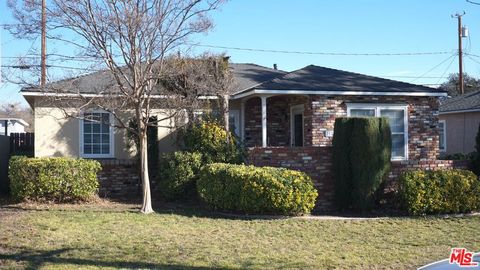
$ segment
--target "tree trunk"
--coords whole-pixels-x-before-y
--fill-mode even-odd
[[[224,127],[227,132],[228,132],[230,128],[229,119],[229,97],[230,96],[227,95],[223,96],[222,105],[223,118],[224,122]]]
[[[141,130],[139,139],[140,143],[140,150],[139,148],[140,154],[141,176],[143,191],[143,201],[142,205],[141,212],[145,214],[153,213],[151,198],[150,183],[149,179],[148,166],[148,158],[147,143],[148,145],[146,128],[142,128],[138,129]]]

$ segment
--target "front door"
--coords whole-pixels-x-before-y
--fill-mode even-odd
[[[292,106],[291,111],[291,146],[296,147],[302,147],[304,143],[304,125],[303,114],[304,112],[303,105],[298,105],[296,106]]]

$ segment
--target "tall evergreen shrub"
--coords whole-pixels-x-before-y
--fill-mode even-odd
[[[335,196],[337,204],[341,209],[352,208],[367,210],[373,206],[375,199],[375,194],[385,178],[390,169],[391,147],[391,133],[387,118],[338,118],[335,123],[334,137],[333,142],[333,158],[335,181]]]

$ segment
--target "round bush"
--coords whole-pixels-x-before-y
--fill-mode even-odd
[[[314,187],[311,178],[302,172],[282,168],[262,167],[218,163],[214,163],[203,167],[200,174],[200,178],[197,183],[197,189],[201,198],[207,203],[215,208],[253,214],[258,213],[269,214],[300,215],[310,213],[314,206],[317,195],[317,191]]]
[[[49,201],[60,202],[82,201],[90,199],[97,194],[99,185],[97,178],[97,173],[101,168],[99,162],[91,160],[68,158],[39,158],[11,157],[9,164],[9,175],[12,198],[20,200]]]
[[[166,200],[173,200],[186,199],[192,196],[195,196],[196,187],[196,183],[201,165],[201,154],[194,152],[183,152],[179,151],[177,152],[163,154],[160,160],[159,171],[159,187],[161,193]]]
[[[406,210],[411,214],[415,215],[470,212],[480,209],[480,181],[473,172],[466,170],[456,170],[420,171],[422,170],[412,171],[408,171],[402,174],[400,178],[400,196]]]
[[[236,137],[230,132],[225,131],[225,129],[216,122],[208,121],[200,121],[189,125],[183,134],[183,150],[191,152],[198,152],[202,154],[202,161],[205,163],[211,163],[220,162],[237,164],[243,162],[243,148],[237,141]]]

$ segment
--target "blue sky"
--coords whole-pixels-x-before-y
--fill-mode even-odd
[[[435,84],[443,82],[443,78],[421,78],[415,79],[442,62],[438,67],[423,76],[432,77],[446,76],[458,70],[457,58],[446,59],[457,51],[457,21],[450,16],[456,12],[467,11],[463,21],[470,31],[470,38],[464,39],[464,47],[468,53],[480,55],[480,6],[470,4],[463,0],[408,0],[396,1],[374,0],[296,0],[232,0],[212,15],[216,27],[209,33],[194,37],[192,41],[215,46],[294,51],[320,52],[374,53],[432,52],[447,51],[451,54],[419,56],[334,56],[274,53],[220,49],[195,48],[194,52],[199,53],[203,51],[224,52],[232,57],[232,62],[251,63],[269,66],[276,62],[280,69],[290,71],[312,64],[340,69],[421,84]],[[17,56],[25,54],[33,42],[14,40],[5,30],[1,31],[1,56]],[[18,93],[20,87],[10,84],[3,84],[0,88],[0,103],[7,102],[24,101]],[[480,58],[465,57],[465,72],[480,78]],[[12,23],[13,20],[4,0],[0,2],[0,23]],[[4,66],[9,63],[9,59],[1,59]],[[48,48],[68,54],[60,48]],[[50,75],[54,75],[59,70],[52,70]],[[69,66],[79,65],[72,61]],[[38,40],[33,46],[39,46]]]

